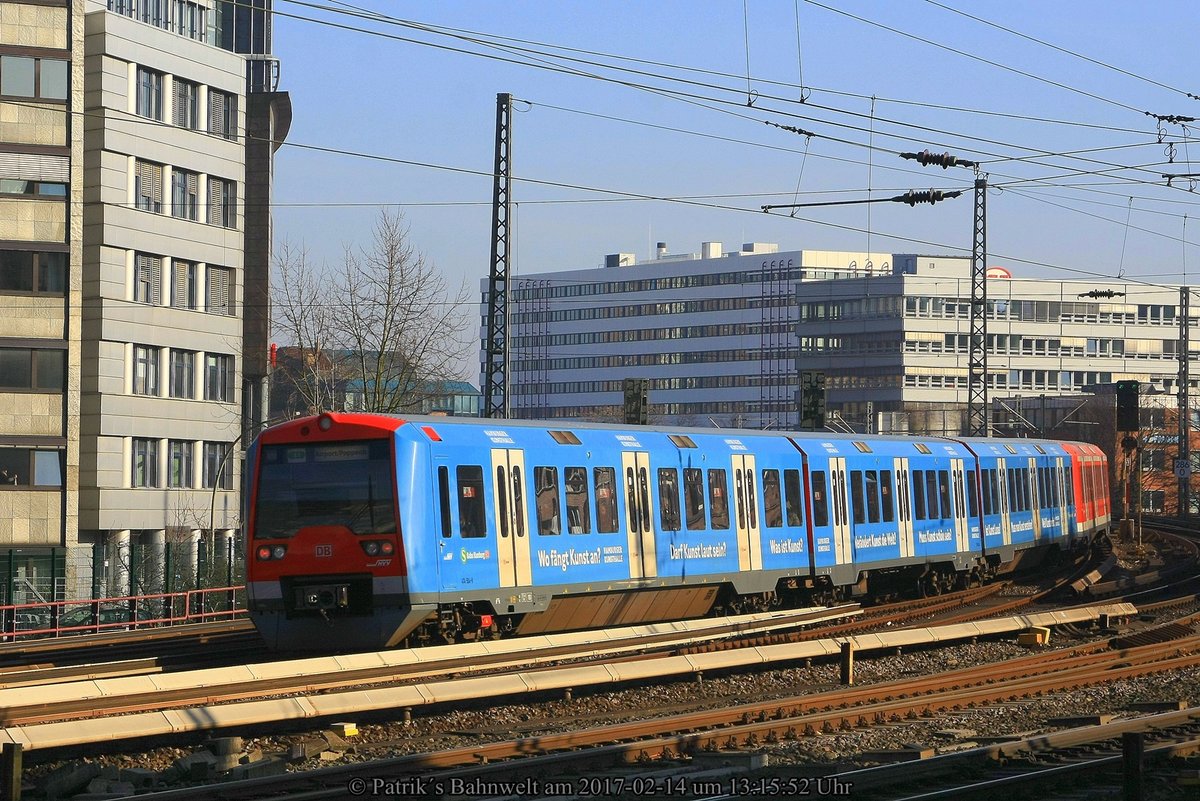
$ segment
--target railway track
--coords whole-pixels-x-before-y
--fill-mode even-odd
[[[158,801],[182,801],[193,798],[340,798],[357,782],[441,786],[452,780],[501,783],[530,780],[528,787],[550,787],[557,780],[585,789],[584,779],[602,774],[624,777],[627,788],[652,765],[678,777],[716,751],[767,748],[798,739],[851,730],[902,725],[908,721],[927,720],[951,711],[1012,702],[1200,664],[1200,635],[1190,634],[1168,641],[1130,648],[1113,648],[1113,642],[1090,643],[1054,652],[916,678],[629,722],[559,732],[547,731],[531,736],[364,763],[193,790],[179,790],[143,796]],[[861,795],[872,789],[867,776],[887,777],[889,769],[909,778],[935,772],[953,760],[940,758],[897,767],[845,772],[821,778],[852,788],[854,798],[892,798],[895,794]],[[1050,745],[1078,748],[1078,742],[1048,734],[1027,743],[993,746],[956,759],[1015,760],[1022,754],[1047,751]],[[1174,714],[1200,728],[1200,708]],[[1135,725],[1160,728],[1164,718],[1156,717]],[[745,791],[757,786],[748,778],[741,786]],[[1177,624],[1195,626],[1195,616]],[[1111,739],[1112,733],[1101,733],[1098,741]],[[878,785],[887,787],[891,779],[879,779]],[[627,767],[612,774],[617,763]]]
[[[887,628],[890,621],[894,628],[900,620],[933,619],[943,622],[950,620],[964,621],[996,613],[996,609],[1006,607],[1012,609],[1038,602],[1070,579],[1061,579],[1055,585],[1035,594],[1000,600],[997,595],[1005,588],[1001,585],[993,585],[983,588],[976,588],[960,593],[898,604],[874,607],[859,615],[852,625],[861,628]],[[778,635],[743,628],[739,630],[734,627],[714,638],[702,648],[697,646],[682,647],[665,639],[657,643],[648,643],[643,640],[640,648],[633,648],[628,656],[613,658],[646,660],[672,654],[676,655],[729,650],[735,647],[752,647],[763,644],[765,638]],[[218,699],[227,700],[237,697],[228,695],[229,690],[247,689],[251,694],[242,697],[254,697],[253,693],[273,692],[278,693],[288,690],[287,686],[277,687],[207,689],[198,695],[205,701]],[[55,710],[24,708],[14,708],[13,713],[28,713],[28,717],[13,719],[27,721],[44,720],[58,713],[58,719],[75,715],[78,711],[73,712],[64,707]],[[422,668],[427,673],[461,672],[461,662],[458,670],[450,663],[439,663],[435,660],[426,660]],[[354,675],[354,658],[350,657],[341,668],[352,683],[362,677]],[[156,709],[172,704],[169,696],[160,693],[154,699]],[[318,687],[309,682],[304,689],[311,687],[319,692],[336,690],[341,684]],[[97,704],[96,714],[103,714],[98,707],[107,705],[106,713],[111,714],[116,704],[108,704],[114,697]],[[798,640],[809,639],[818,636],[818,631],[800,631]],[[380,683],[411,680],[397,677],[394,668],[390,678],[380,678]],[[751,743],[779,740],[781,736],[767,734],[763,740],[751,739]],[[833,730],[840,731],[862,724],[839,723]],[[838,630],[830,626],[823,626],[820,631],[827,636]],[[524,643],[520,641],[500,641],[491,645],[518,644],[524,649]],[[565,650],[560,654],[553,655],[555,659],[570,659],[569,651]],[[338,792],[345,793],[345,785],[329,795],[312,797],[339,797]],[[529,740],[517,740],[523,750],[529,751]],[[185,713],[193,716],[205,716],[205,709]],[[568,761],[573,757],[564,754],[556,754],[556,758]],[[664,770],[671,771],[673,763],[662,763]],[[548,742],[543,735],[535,738],[538,743]],[[1034,659],[1047,662],[1046,655]],[[181,698],[181,705],[193,703]],[[975,669],[975,675],[984,675],[981,670]],[[649,759],[644,753],[639,759]],[[850,636],[843,631],[839,636]],[[484,755],[488,760],[496,757]],[[463,766],[460,770],[472,770]],[[787,632],[791,636],[797,632]],[[421,649],[427,653],[431,649]],[[657,759],[661,762],[662,754]]]

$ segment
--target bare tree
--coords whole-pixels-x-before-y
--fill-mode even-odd
[[[342,265],[333,275],[320,273],[309,264],[305,250],[281,248],[272,293],[275,330],[297,348],[279,367],[291,373],[281,376],[312,411],[341,407],[348,395],[355,396],[354,409],[373,412],[418,412],[427,398],[445,394],[445,382],[458,379],[459,365],[475,348],[465,337],[469,296],[465,281],[451,297],[444,275],[414,248],[401,213],[381,211],[368,247],[347,246]]]
[[[272,326],[277,336],[287,341],[295,350],[295,357],[282,360],[276,369],[275,378],[276,385],[295,395],[303,409],[297,409],[292,402],[290,411],[314,412],[334,407],[336,380],[334,358],[334,346],[336,310],[332,302],[334,290],[328,278],[310,264],[306,248],[296,248],[285,242],[280,247],[275,257],[275,275],[271,283]]]

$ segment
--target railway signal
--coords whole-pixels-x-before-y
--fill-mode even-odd
[[[1139,399],[1140,383],[1136,380],[1117,381],[1116,388],[1116,414],[1117,430],[1127,432],[1138,431],[1140,427],[1139,414]]]
[[[800,428],[804,430],[823,430],[825,426],[826,400],[825,393],[825,373],[818,371],[801,371]]]
[[[624,422],[629,425],[646,425],[648,421],[648,379],[642,378],[626,378],[623,383],[624,399]]]

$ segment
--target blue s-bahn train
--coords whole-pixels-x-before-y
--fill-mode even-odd
[[[270,648],[350,649],[559,631],[761,610],[816,601],[908,591],[935,593],[991,577],[1034,555],[1085,548],[1109,528],[1107,463],[1095,446],[1044,440],[959,439],[620,426],[595,424],[327,413],[267,428],[250,448],[247,475],[247,583],[251,616]]]

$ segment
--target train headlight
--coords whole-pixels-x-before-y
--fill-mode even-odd
[[[276,560],[281,559],[285,556],[287,549],[286,545],[261,545],[256,550],[256,558],[261,561]]]
[[[391,555],[394,551],[394,545],[390,542],[384,541],[380,543],[381,553],[385,555]]]
[[[323,431],[329,431],[333,424],[332,418],[327,414],[322,414],[318,420],[318,427]]]
[[[368,556],[376,556],[379,552],[379,543],[374,541],[363,542],[363,548]]]

